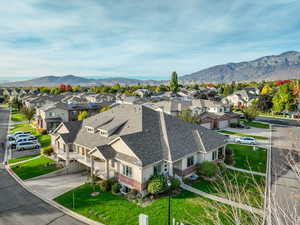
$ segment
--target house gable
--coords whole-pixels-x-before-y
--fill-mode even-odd
[[[139,159],[136,155],[130,148],[122,139],[123,138],[117,138],[117,139],[113,141],[110,145],[115,151],[132,157]]]

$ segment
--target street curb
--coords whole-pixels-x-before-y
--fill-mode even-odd
[[[271,155],[272,147],[272,128],[273,130],[272,124],[268,124],[270,125],[269,131],[270,129],[269,148],[267,154],[267,161],[266,180],[265,194],[264,211],[264,218],[263,220],[265,225],[271,225],[271,203],[270,205],[271,199],[270,195],[271,189],[270,191],[271,185],[271,161],[272,153]]]
[[[8,163],[8,150],[7,139],[7,135],[9,134],[11,123],[11,107],[9,107],[9,119],[8,124],[7,131],[5,139],[5,153],[3,162],[4,164]]]
[[[68,209],[52,200],[47,199],[42,196],[37,192],[33,190],[24,183],[9,167],[8,165],[5,165],[5,168],[8,173],[26,190],[34,195],[46,203],[54,207],[65,214],[70,216],[76,219],[81,222],[91,225],[105,225],[103,224],[95,221],[81,215],[72,211],[73,210]]]

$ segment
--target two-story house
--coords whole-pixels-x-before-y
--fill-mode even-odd
[[[149,106],[157,110],[160,110],[174,116],[178,116],[182,111],[187,110],[191,110],[192,114],[200,116],[201,125],[207,128],[212,129],[222,129],[228,127],[231,123],[239,124],[239,114],[232,113],[229,105],[224,104],[221,102],[214,101],[201,99],[195,99],[191,101],[161,101]]]
[[[60,103],[46,105],[37,109],[36,112],[36,120],[38,128],[45,129],[49,130],[47,131],[54,130],[61,122],[70,121],[76,121],[80,112],[87,111],[89,115],[93,115],[99,113],[100,109],[103,107],[109,106],[113,103],[111,102],[94,103],[78,104],[70,104],[64,103],[58,102]]]
[[[227,140],[225,136],[198,125],[188,123],[166,113],[157,111],[142,105],[124,104],[115,107],[108,111],[97,114],[82,121],[63,122],[59,126],[51,135],[52,139],[52,143],[57,159],[63,161],[68,168],[88,168],[92,174],[103,179],[116,178],[122,187],[122,192],[127,192],[131,189],[135,189],[144,194],[146,189],[147,183],[150,177],[155,174],[165,174],[182,178],[191,175],[195,171],[198,164],[207,160],[212,161],[224,158],[225,147]]]
[[[251,105],[254,99],[258,98],[259,95],[254,91],[251,89],[243,89],[245,90],[241,90],[237,91],[230,95],[222,99],[222,102],[225,104],[231,105],[235,107],[247,107]]]

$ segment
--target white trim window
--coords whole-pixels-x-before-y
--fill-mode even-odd
[[[130,167],[126,165],[122,165],[122,174],[128,177],[132,177],[132,167]]]
[[[216,160],[217,158],[217,151],[213,151],[212,154],[212,160]]]
[[[195,164],[194,160],[194,156],[191,156],[187,158],[187,168],[188,168],[194,165]]]
[[[153,174],[157,175],[155,174],[161,174],[162,170],[162,166],[160,162],[159,164],[154,165],[153,168]]]

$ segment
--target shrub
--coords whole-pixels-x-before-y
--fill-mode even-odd
[[[106,192],[110,191],[110,185],[108,180],[101,180],[99,184],[102,191],[106,191]]]
[[[181,181],[177,178],[172,178],[171,181],[171,189],[174,190],[178,189],[180,187],[181,183]]]
[[[166,180],[164,176],[162,175],[156,175],[154,176],[150,179],[147,187],[147,191],[152,194],[156,194],[160,192],[162,192],[166,190]]]
[[[120,192],[120,188],[121,188],[120,184],[116,182],[117,183],[114,183],[111,187],[111,189],[112,193],[116,194]]]
[[[54,151],[53,150],[52,146],[50,146],[42,148],[42,154],[48,156],[52,155]]]
[[[39,130],[38,128],[38,132],[42,135],[43,135],[47,134],[47,130],[45,129],[40,128]]]
[[[236,123],[230,123],[230,127],[233,128],[237,128],[238,126],[238,124]]]
[[[138,191],[135,189],[131,189],[129,193],[126,195],[128,199],[133,200],[137,198]]]
[[[232,165],[234,163],[233,156],[233,150],[231,148],[227,147],[225,151],[225,158],[224,162],[228,165]]]
[[[109,190],[111,190],[112,186],[113,185],[117,183],[118,183],[116,179],[114,178],[109,178],[111,179],[107,179],[107,181],[109,186]]]
[[[202,163],[201,163],[198,168],[197,171],[198,174],[201,175],[208,177],[212,177],[216,175],[217,175],[218,169],[217,165],[214,162],[206,161]]]
[[[221,173],[225,172],[227,168],[224,162],[218,162],[217,164],[219,171],[219,173]]]

